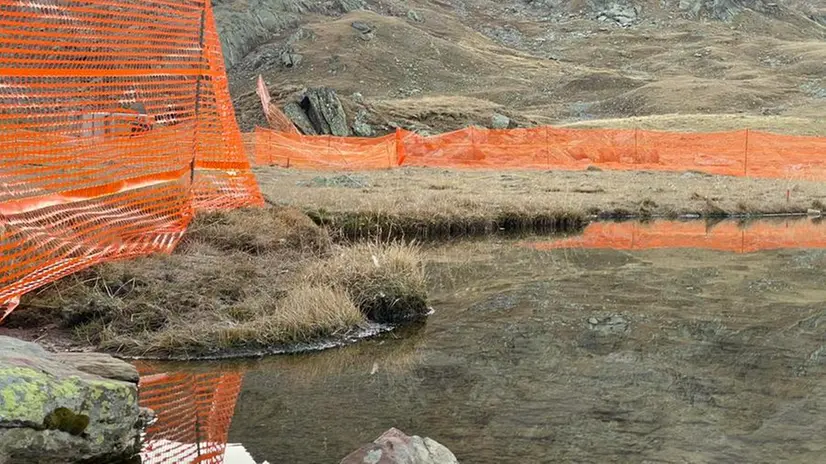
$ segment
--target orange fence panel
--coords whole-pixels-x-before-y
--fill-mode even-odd
[[[3,52],[0,56],[0,289],[0,320],[13,309],[22,294],[79,269],[110,259],[129,257],[159,251],[171,251],[196,210],[263,204],[241,142],[229,97],[221,52],[208,0],[169,0],[151,5],[139,0],[32,2],[0,0],[0,26],[3,30]]]
[[[475,167],[498,168],[545,168],[549,167],[546,130],[542,128],[499,130],[489,130],[471,127],[461,130],[429,137],[422,137],[406,131],[401,139],[406,152],[405,165],[428,167]]]
[[[807,180],[826,180],[826,138],[816,137],[791,136],[751,131],[749,135],[748,162],[748,176],[756,177]]]
[[[218,370],[205,372],[178,372],[140,364],[139,405],[152,409],[157,421],[147,429],[141,453],[142,463],[147,464],[191,464],[200,463],[219,464],[223,462],[230,427],[236,403],[243,382],[243,372]]]
[[[256,128],[254,150],[252,157],[254,165],[272,165],[305,169],[334,170],[361,170],[384,169],[398,166],[399,160],[395,134],[374,138],[366,138],[323,136],[312,136],[274,131],[269,129]]]
[[[470,127],[456,131],[427,137],[398,129],[394,145],[390,136],[377,139],[357,139],[328,137],[308,137],[258,129],[251,145],[256,164],[324,170],[351,169],[369,169],[393,167],[392,156],[386,152],[395,149],[397,166],[456,168],[581,170],[591,166],[614,170],[697,171],[721,175],[813,180],[826,180],[826,138],[793,136],[756,132],[747,130],[715,133],[680,133],[636,130],[594,129],[571,129],[548,127],[497,130]]]

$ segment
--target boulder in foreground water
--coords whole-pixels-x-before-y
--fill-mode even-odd
[[[391,428],[383,434],[372,443],[363,446],[343,459],[339,464],[459,464],[453,453],[444,446],[429,438],[424,438],[417,436],[409,436],[397,429]]]
[[[141,427],[135,369],[127,363],[99,354],[59,356],[48,352],[38,345],[8,337],[0,336],[0,463],[40,463],[45,464],[114,459],[138,452]]]

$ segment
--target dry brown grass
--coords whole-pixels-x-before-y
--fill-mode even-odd
[[[743,114],[667,114],[652,116],[589,120],[571,123],[561,126],[572,128],[588,128],[637,129],[650,130],[685,132],[708,132],[735,131],[747,129],[793,135],[810,136],[826,136],[826,124],[822,119],[785,116],[758,116]]]
[[[183,242],[183,247],[192,246],[207,245],[223,252],[241,252],[258,255],[276,251],[295,250],[318,252],[326,252],[330,246],[329,236],[315,225],[305,214],[290,208],[268,208],[264,209],[245,209],[222,212],[207,213],[197,216],[189,228]]]
[[[348,235],[357,232],[384,236],[431,237],[497,232],[502,229],[518,231],[531,229],[577,229],[589,215],[604,217],[678,217],[684,215],[698,215],[704,217],[737,216],[745,214],[803,213],[826,200],[826,184],[802,179],[756,179],[711,175],[695,172],[674,173],[662,172],[577,171],[508,171],[424,169],[409,168],[348,174],[359,181],[364,187],[350,188],[312,181],[317,178],[328,179],[336,174],[267,168],[262,168],[256,171],[263,193],[286,204],[305,211],[318,222],[342,230]]]
[[[357,244],[342,248],[329,259],[314,263],[306,270],[305,279],[312,283],[326,283],[345,292],[370,320],[383,323],[395,323],[424,317],[428,310],[426,302],[421,296],[427,293],[425,275],[421,259],[417,250],[408,246],[398,244],[386,245]]]
[[[342,248],[331,249],[329,236],[304,215],[286,207],[210,214],[197,219],[175,254],[105,264],[67,278],[29,296],[8,321],[11,326],[42,325],[50,320],[73,334],[76,343],[128,356],[187,358],[221,356],[280,349],[292,344],[343,337],[367,324],[371,315],[378,314],[385,320],[404,320],[412,309],[427,306],[419,251],[402,245]],[[382,265],[374,271],[366,270],[375,260]],[[311,274],[311,282],[304,281]]]
[[[345,178],[357,179],[364,178],[369,186],[361,189],[340,185],[335,181],[346,177],[328,173],[291,171],[275,168],[263,168],[258,171],[259,184],[267,196],[304,211],[318,223],[330,229],[335,235],[353,239],[376,238],[387,240],[400,238],[405,240],[422,239],[438,239],[499,233],[546,232],[578,230],[586,224],[586,211],[574,201],[566,201],[567,195],[557,195],[554,202],[547,201],[548,190],[538,190],[517,196],[511,195],[509,191],[496,191],[495,184],[503,177],[517,182],[523,177],[521,172],[511,172],[501,175],[489,172],[475,179],[459,171],[406,169],[355,174]]]

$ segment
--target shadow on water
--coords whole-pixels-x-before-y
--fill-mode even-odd
[[[196,427],[202,443],[242,443],[255,463],[333,463],[390,427],[433,438],[448,446],[463,463],[550,462],[819,462],[826,450],[826,255],[826,227],[808,220],[705,224],[700,222],[600,223],[590,225],[581,236],[552,240],[501,240],[457,242],[429,250],[428,270],[434,314],[426,325],[324,352],[272,357],[232,364],[154,365],[172,379],[186,368],[186,400],[176,400],[175,389],[143,390],[144,403],[153,390],[168,403],[161,403],[160,414]],[[192,432],[168,436],[171,442],[193,442]],[[237,457],[223,462],[250,462]]]

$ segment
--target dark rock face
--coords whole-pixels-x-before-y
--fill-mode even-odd
[[[283,112],[304,135],[316,135],[318,134],[309,118],[307,116],[300,104],[296,102],[289,102],[283,108]]]
[[[300,106],[308,118],[317,134],[328,134],[338,136],[350,136],[350,131],[347,123],[346,114],[335,91],[328,88],[317,88],[308,90],[300,104]]]

